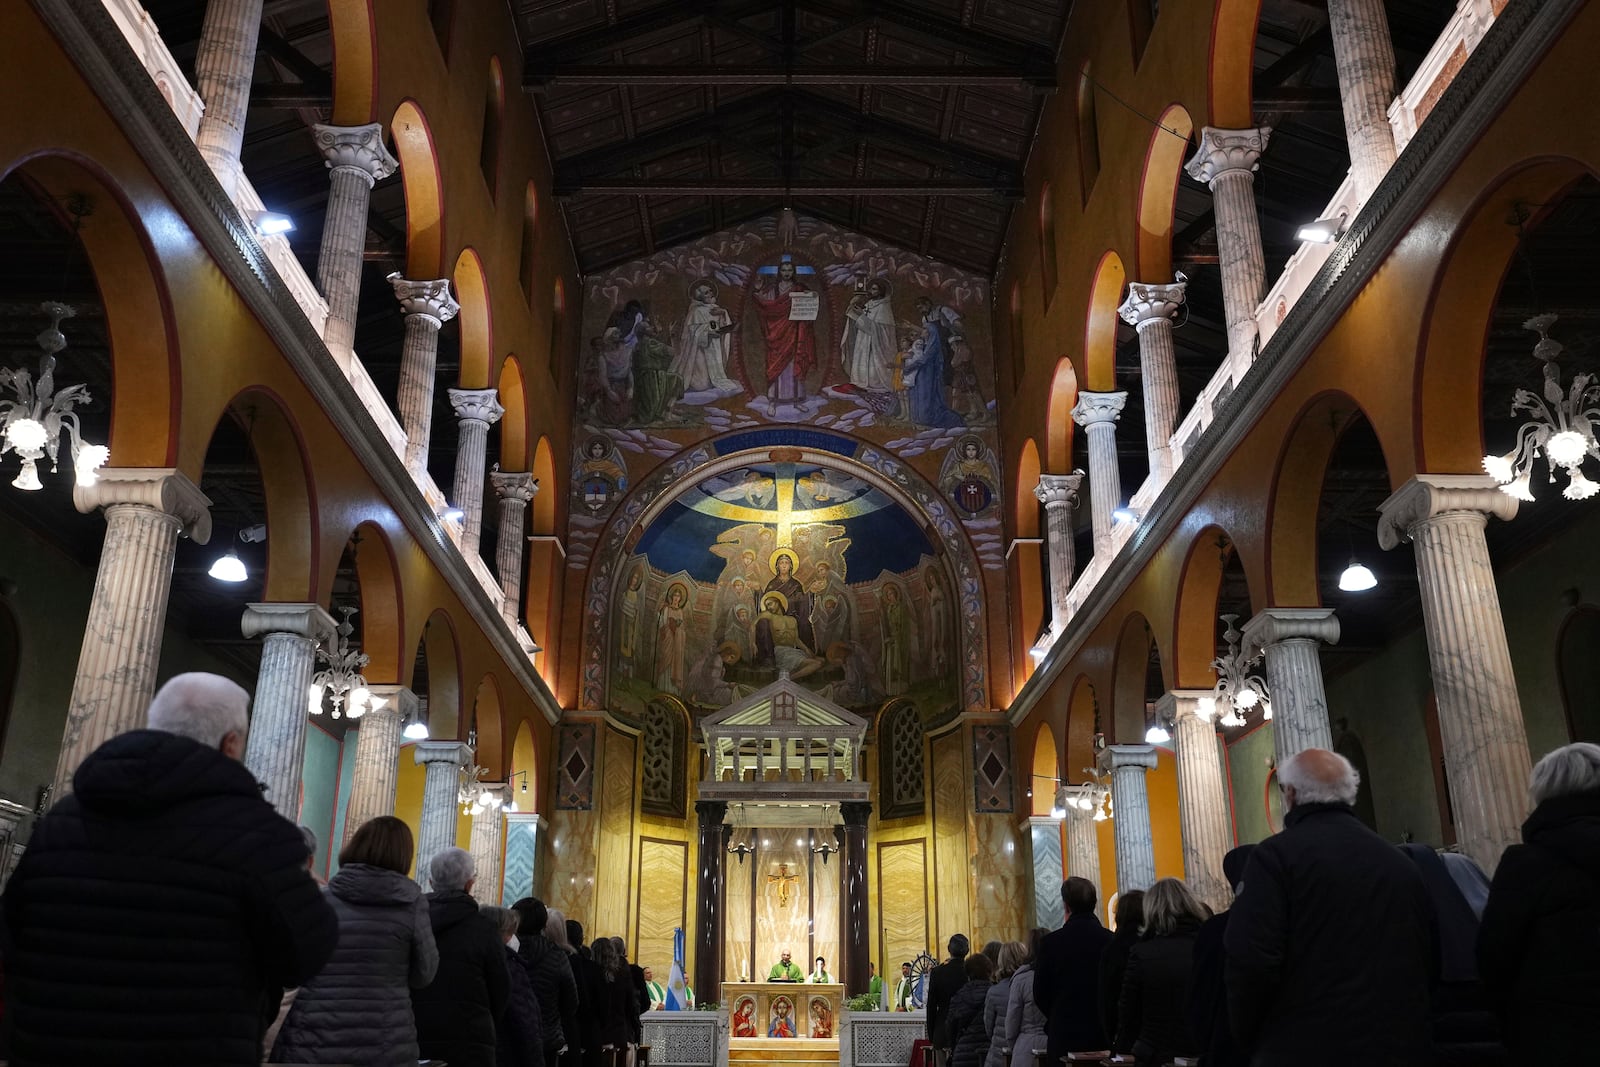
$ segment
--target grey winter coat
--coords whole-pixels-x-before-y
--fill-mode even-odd
[[[1035,1062],[1034,1049],[1042,1051],[1047,1048],[1047,1019],[1039,1010],[1034,1000],[1034,971],[1031,963],[1023,966],[1012,976],[1005,1019],[1005,1037],[1007,1046],[1012,1049],[1013,1063],[1018,1067],[1031,1067]]]
[[[988,1044],[984,1067],[1008,1067],[1010,1046],[1005,1033],[1005,1024],[1011,988],[1014,980],[1014,973],[990,985],[984,1001],[983,1022]]]
[[[427,903],[416,883],[402,874],[363,864],[342,866],[325,891],[339,919],[339,942],[333,956],[321,972],[300,989],[270,1057],[278,1063],[355,1064],[359,1067],[413,1067],[420,1058],[409,989],[427,986],[433,979],[439,963]]]

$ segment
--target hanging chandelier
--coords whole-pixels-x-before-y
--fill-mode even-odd
[[[463,814],[476,816],[484,811],[501,807],[505,800],[482,783],[482,779],[488,774],[488,769],[474,762],[469,765],[461,767],[458,771],[458,801],[462,806]]]
[[[0,386],[15,394],[15,399],[0,398],[0,456],[9,451],[17,453],[23,465],[12,486],[33,492],[43,488],[36,466],[38,460],[49,457],[52,473],[58,472],[58,454],[61,435],[65,430],[78,485],[89,486],[97,482],[97,472],[109,459],[107,446],[83,442],[76,407],[91,401],[87,386],[82,383],[55,390],[56,354],[66,348],[66,339],[60,328],[61,320],[74,316],[74,308],[64,303],[52,301],[41,304],[41,310],[52,322],[35,338],[43,353],[40,359],[37,380],[25,369],[0,368]]]
[[[1600,416],[1600,389],[1593,374],[1574,374],[1570,387],[1563,390],[1558,359],[1565,346],[1547,334],[1559,316],[1550,312],[1529,318],[1522,327],[1539,334],[1532,355],[1543,364],[1543,398],[1526,389],[1516,389],[1511,406],[1512,415],[1525,411],[1532,418],[1518,429],[1515,446],[1505,455],[1483,457],[1484,470],[1499,484],[1501,491],[1518,500],[1534,501],[1530,486],[1533,461],[1543,455],[1549,472],[1548,482],[1555,484],[1557,467],[1564,469],[1569,481],[1562,494],[1568,500],[1588,499],[1600,491],[1600,484],[1586,477],[1581,469],[1588,456],[1600,457],[1593,424]]]
[[[349,646],[354,627],[350,619],[357,609],[341,606],[340,611],[342,618],[336,630],[336,643],[332,652],[319,645],[316,657],[328,666],[314,674],[309,691],[311,715],[320,715],[327,707],[331,712],[331,718],[338,719],[342,715],[350,719],[359,718],[368,711],[382,706],[382,699],[373,697],[361,671],[369,662],[369,656]]]
[[[1273,718],[1267,683],[1258,675],[1251,674],[1249,669],[1258,657],[1245,657],[1240,650],[1241,633],[1235,625],[1239,615],[1224,614],[1219,617],[1226,623],[1224,638],[1228,651],[1214,660],[1211,665],[1217,676],[1209,710],[1202,704],[1201,711],[1217,718],[1219,725],[1226,727],[1245,726],[1245,715],[1256,708],[1261,707],[1264,721]]]
[[[1097,822],[1105,821],[1111,817],[1108,809],[1112,792],[1102,783],[1095,779],[1077,785],[1066,785],[1061,787],[1056,794],[1052,816],[1058,809],[1064,816],[1069,809],[1085,812],[1093,812],[1093,820]]]

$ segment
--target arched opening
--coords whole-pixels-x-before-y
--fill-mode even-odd
[[[1019,458],[1012,496],[1015,536],[1007,555],[1008,580],[1013,608],[1011,639],[1014,677],[1018,688],[1032,671],[1033,664],[1027,653],[1045,625],[1048,600],[1041,533],[1041,506],[1034,492],[1041,474],[1039,453],[1033,438],[1024,441]]]
[[[438,278],[443,267],[444,223],[439,163],[428,121],[417,103],[408,99],[398,107],[390,123],[404,191],[406,218],[406,277],[418,281]]]
[[[1079,387],[1098,392],[1116,390],[1116,352],[1120,319],[1117,309],[1121,303],[1126,280],[1126,272],[1120,256],[1114,251],[1106,251],[1101,258],[1090,292],[1084,332],[1084,373]]]
[[[493,322],[488,285],[481,260],[475,249],[467,248],[460,253],[452,271],[452,284],[460,309],[457,318],[459,325],[459,387],[467,389],[483,389],[489,385],[493,358]]]
[[[557,278],[552,285],[552,302],[549,335],[548,354],[548,369],[553,380],[560,381],[565,365],[565,319],[566,303],[563,279]]]
[[[537,812],[540,808],[540,760],[533,732],[528,721],[523,720],[518,725],[513,742],[508,781],[511,787],[511,797],[518,810],[526,812]]]
[[[1083,201],[1087,203],[1100,170],[1100,153],[1098,123],[1096,104],[1097,88],[1090,63],[1086,62],[1080,70],[1077,86],[1076,101],[1076,120],[1081,193]]]
[[[1053,473],[1068,473],[1072,468],[1075,424],[1071,413],[1078,398],[1078,379],[1071,360],[1065,356],[1058,360],[1051,384],[1047,412],[1047,442],[1046,453],[1049,471]]]
[[[1600,607],[1586,603],[1569,613],[1559,632],[1557,647],[1558,672],[1569,737],[1572,741],[1600,742],[1600,704],[1595,695],[1600,692]]]
[[[1041,723],[1036,731],[1033,752],[1030,792],[1031,802],[1031,813],[1036,816],[1049,815],[1054,805],[1054,798],[1063,778],[1054,736],[1048,723]]]
[[[1181,689],[1211,688],[1217,680],[1210,664],[1226,647],[1219,641],[1220,629],[1219,614],[1237,614],[1240,627],[1254,614],[1244,567],[1238,559],[1237,545],[1219,526],[1208,526],[1197,534],[1191,544],[1180,579],[1175,623],[1174,662],[1175,687]]]
[[[538,210],[537,191],[531,179],[527,184],[525,191],[519,258],[519,289],[530,308],[535,304],[534,285],[536,270],[535,238]]]
[[[359,125],[372,121],[375,89],[376,40],[373,6],[366,4],[329,4],[327,10],[332,46],[332,70],[334,82],[332,123],[343,126]]]
[[[480,140],[479,165],[492,201],[496,197],[502,129],[504,117],[505,97],[504,83],[501,65],[498,57],[490,57]]]
[[[468,735],[474,739],[476,762],[487,770],[485,781],[501,781],[505,771],[502,757],[503,743],[504,714],[500,686],[497,677],[491,673],[481,677],[474,693]]]
[[[1056,220],[1053,205],[1053,198],[1050,184],[1047,180],[1041,187],[1038,214],[1038,227],[1040,266],[1040,275],[1042,283],[1043,307],[1048,308],[1053,298],[1058,282],[1058,263],[1056,237]]]
[[[515,355],[507,355],[501,366],[498,385],[499,400],[505,412],[499,423],[499,461],[502,469],[513,471],[528,470],[528,444],[529,420],[525,388],[519,361]]]
[[[323,587],[330,590],[327,601],[332,606],[351,602],[360,609],[358,632],[362,650],[370,657],[365,673],[370,683],[407,684],[403,670],[408,661],[403,630],[404,608],[395,555],[387,534],[374,522],[364,522],[354,530]]]
[[[432,613],[424,623],[413,665],[412,690],[421,698],[426,694],[425,718],[431,740],[457,740],[462,733],[463,685],[458,641],[452,621],[441,609]]]
[[[1142,744],[1152,719],[1154,703],[1170,689],[1164,676],[1162,655],[1155,637],[1145,617],[1135,611],[1124,621],[1115,651],[1112,690],[1112,739],[1119,744]]]
[[[1024,327],[1020,282],[1013,282],[1010,291],[1007,313],[1007,319],[1011,365],[1013,393],[1020,387],[1026,371]]]
[[[525,620],[530,634],[543,651],[538,661],[541,672],[552,684],[558,649],[565,557],[557,536],[557,526],[560,498],[565,489],[557,475],[554,452],[547,436],[541,436],[535,446],[532,470],[539,488],[531,503],[530,534],[525,572]]]
[[[1139,191],[1137,265],[1139,281],[1164,283],[1172,278],[1175,209],[1183,163],[1189,149],[1193,122],[1186,109],[1174,103],[1160,115],[1148,147]],[[1128,0],[1131,7],[1148,9],[1148,0]]]
[[[547,436],[541,436],[536,445],[532,470],[539,485],[539,490],[532,503],[532,515],[531,532],[540,535],[550,535],[556,533],[557,499],[562,490],[557,481],[555,468],[554,453]]]
[[[1080,675],[1073,682],[1069,695],[1064,737],[1063,780],[1075,783],[1083,782],[1095,766],[1099,753],[1096,740],[1104,734],[1101,713],[1095,688],[1088,676]]]

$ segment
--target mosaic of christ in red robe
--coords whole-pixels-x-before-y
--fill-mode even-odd
[[[812,291],[797,278],[794,263],[786,261],[779,264],[776,279],[771,285],[756,290],[753,295],[762,324],[766,349],[765,371],[769,397],[783,400],[805,399],[805,380],[816,364],[816,344],[813,321],[791,321],[791,293]]]

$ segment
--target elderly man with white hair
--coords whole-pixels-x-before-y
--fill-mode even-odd
[[[433,933],[440,960],[433,983],[411,992],[421,1057],[443,1061],[454,1067],[496,1067],[497,1025],[507,1007],[511,989],[503,938],[496,923],[481,914],[478,902],[469,894],[475,880],[475,863],[469,851],[454,846],[437,852],[429,866],[430,883],[434,888],[427,896]]]
[[[1277,768],[1285,809],[1284,830],[1258,845],[1247,864],[1224,937],[1228,1008],[1236,1042],[1252,1052],[1252,1064],[1333,1067],[1357,1063],[1393,1066],[1431,1064],[1430,996],[1435,917],[1418,869],[1398,850],[1360,822],[1354,812],[1360,777],[1346,758],[1324,749],[1306,749]]]
[[[1509,1050],[1518,1063],[1591,1063],[1595,1055],[1596,1020],[1600,1018],[1600,746],[1580,742],[1557,748],[1534,765],[1529,785],[1533,811],[1522,826],[1523,843],[1508,847],[1496,868],[1479,930],[1477,959],[1485,990],[1500,1013]]]
[[[257,781],[240,762],[248,728],[248,695],[237,684],[215,675],[183,673],[161,687],[148,711],[148,727],[112,738],[87,757],[74,774],[74,791],[37,822],[23,859],[6,889],[0,928],[6,972],[6,1004],[13,1062],[33,1064],[115,1063],[121,1065],[258,1065],[263,1033],[275,1014],[283,988],[298,986],[319,972],[336,945],[337,923],[306,867],[307,847],[301,831],[264,801]]]

